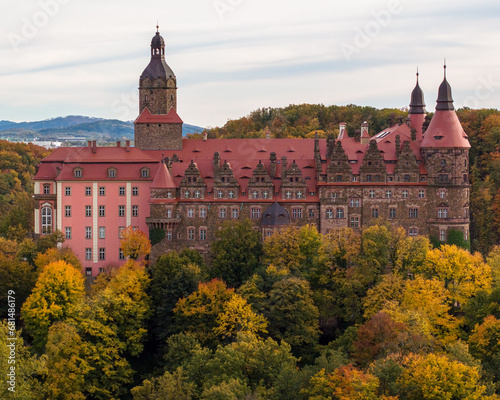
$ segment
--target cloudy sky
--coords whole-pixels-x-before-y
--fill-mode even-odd
[[[176,74],[178,83],[178,112],[186,123],[204,126],[221,126],[229,119],[239,118],[258,108],[285,106],[292,103],[354,104],[378,107],[404,107],[408,105],[418,65],[428,111],[434,109],[438,86],[442,79],[443,57],[447,62],[447,75],[452,88],[456,106],[500,108],[500,2],[492,0],[467,1],[463,0],[363,0],[345,1],[311,0],[141,0],[0,0],[0,120],[30,121],[69,115],[78,115],[133,120],[138,112],[137,89],[139,76],[149,61],[150,42],[157,22],[166,41],[167,62]]]

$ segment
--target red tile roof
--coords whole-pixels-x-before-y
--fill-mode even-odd
[[[169,124],[182,124],[183,122],[173,107],[167,114],[152,114],[147,107],[142,111],[142,112],[138,118],[133,122],[136,124],[151,123],[155,123],[162,124],[160,123]]]
[[[162,162],[159,167],[156,174],[151,186],[152,189],[162,189],[177,188],[174,181],[166,165]]]
[[[436,111],[428,127],[423,136],[421,147],[426,148],[432,147],[443,148],[471,148],[468,137],[464,131],[454,110],[436,110]]]

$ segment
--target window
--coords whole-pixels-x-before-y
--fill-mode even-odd
[[[439,174],[438,177],[438,181],[441,183],[448,183],[448,175],[446,174]]]
[[[138,217],[138,213],[139,207],[138,205],[133,205],[132,208],[132,216],[134,217]]]
[[[375,198],[375,190],[370,190],[369,193],[369,197],[371,198]]]
[[[43,187],[43,194],[50,194],[50,184],[44,184]]]
[[[92,206],[88,205],[86,205],[85,208],[85,216],[87,217],[91,217],[92,215]]]
[[[149,168],[142,168],[141,171],[141,177],[144,178],[148,178],[149,176]]]
[[[167,199],[173,198],[172,197],[172,193],[173,192],[169,191],[167,193]]]
[[[441,166],[441,167],[445,167],[446,165],[446,159],[441,159],[441,164],[440,162]]]
[[[387,190],[385,194],[385,197],[388,198],[392,198],[392,192],[391,190]]]
[[[394,208],[390,208],[389,211],[389,218],[393,219],[396,218],[396,209]]]
[[[202,196],[201,195],[199,190],[195,190],[194,194],[194,198],[197,199],[198,199]]]
[[[446,231],[444,230],[440,230],[440,235],[439,240],[442,242],[446,241]]]
[[[119,196],[125,196],[125,187],[119,187]]]
[[[228,193],[228,198],[232,199],[235,198],[235,194],[233,190],[230,190]]]
[[[251,208],[251,218],[252,218],[256,219],[261,217],[261,209],[259,208]]]
[[[447,218],[448,216],[448,209],[444,208],[440,208],[439,210],[438,208],[438,218]]]
[[[439,197],[442,198],[446,198],[446,191],[445,189],[441,189],[439,192]]]
[[[105,196],[105,187],[99,187],[99,196]]]
[[[78,178],[82,177],[82,169],[80,168],[74,168],[73,173],[74,177]]]
[[[293,208],[292,211],[292,218],[302,218],[302,209],[300,208]]]
[[[360,207],[360,199],[351,199],[350,202],[350,207]]]
[[[239,210],[237,208],[233,208],[232,211],[232,218],[236,219],[237,218],[239,217]]]
[[[92,227],[87,226],[86,228],[85,226],[85,239],[91,239],[92,237]]]
[[[71,196],[71,187],[65,187],[65,195],[67,196]]]
[[[329,219],[333,218],[333,210],[334,209],[328,208],[326,210],[326,218]]]
[[[464,208],[464,218],[469,218],[469,208]]]
[[[71,217],[71,206],[67,205],[69,206],[65,206],[65,217]]]
[[[291,191],[286,191],[285,196],[286,199],[290,199],[292,198],[292,194]]]
[[[105,227],[99,227],[99,239],[105,239]]]
[[[105,260],[105,248],[99,248],[99,260]]]
[[[464,235],[464,239],[467,241],[468,240],[469,232],[468,230],[465,230]]]
[[[201,228],[199,232],[199,239],[205,241],[207,237],[207,233],[206,229],[202,228]]]
[[[195,230],[193,228],[189,228],[187,231],[187,236],[188,240],[194,240],[195,238]]]
[[[207,209],[205,207],[201,207],[199,210],[199,217],[202,218],[206,218],[207,214]]]
[[[336,192],[332,192],[330,195],[331,199],[333,199],[335,201],[337,198],[338,194]]]
[[[222,218],[226,218],[226,208],[220,208],[219,211],[219,217]]]
[[[132,187],[132,195],[134,196],[138,196],[138,191],[139,193],[138,187]]]
[[[410,208],[409,211],[409,218],[418,218],[418,209],[416,208]]]
[[[314,218],[315,216],[315,210],[311,208],[308,209],[308,214],[309,218]]]
[[[108,171],[108,177],[111,178],[115,178],[117,175],[117,170],[114,168],[109,168]]]
[[[410,175],[406,174],[404,176],[404,182],[410,182]]]
[[[166,235],[167,242],[168,241],[172,241],[172,230],[167,230]]]
[[[189,190],[186,190],[184,193],[184,198],[186,198],[186,199],[190,197],[190,193]]]
[[[89,261],[90,260],[92,259],[92,249],[90,248],[85,248],[85,260]]]
[[[366,180],[367,182],[371,182],[372,180],[372,175],[368,174],[367,176],[366,174]]]
[[[296,198],[298,199],[302,199],[302,191],[301,193],[300,191],[296,193]]]
[[[123,239],[123,232],[125,229],[125,227],[123,226],[119,226],[118,229],[118,237],[121,239]]]
[[[379,209],[377,208],[375,208],[371,210],[372,218],[378,218],[379,216]]]
[[[253,191],[252,193],[252,197],[255,199],[259,198],[258,197],[258,192],[257,191]]]
[[[119,249],[119,260],[123,260],[125,259],[124,254],[122,249]]]
[[[403,190],[402,193],[402,197],[404,198],[408,198],[408,190]]]
[[[425,190],[419,190],[418,195],[419,198],[425,198]]]
[[[86,188],[85,186],[85,195],[87,196],[91,196],[92,194],[92,188],[87,186]]]
[[[194,218],[194,209],[192,208],[188,208],[187,213],[187,217],[190,218]]]
[[[359,217],[351,217],[350,220],[350,227],[355,228],[359,228]]]
[[[342,208],[337,208],[336,211],[336,215],[337,219],[343,219],[344,217],[344,209]]]
[[[418,234],[418,229],[416,228],[410,228],[409,231],[409,236],[412,237],[416,237]]]
[[[266,189],[264,192],[263,190],[263,197],[264,199],[268,199],[269,197],[269,193]]]
[[[103,205],[99,206],[99,215],[100,217],[104,217],[105,215],[105,207],[106,206]]]
[[[336,175],[336,182],[342,182],[342,175]]]
[[[65,230],[65,239],[71,239],[72,236],[71,233],[72,230],[71,227],[66,227]]]
[[[223,192],[222,190],[218,190],[217,193],[217,198],[223,198],[224,196],[223,197]]]
[[[125,207],[124,205],[120,205],[118,206],[119,210],[118,215],[120,217],[124,217],[125,215]]]

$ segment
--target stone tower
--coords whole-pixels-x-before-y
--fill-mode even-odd
[[[469,239],[469,150],[471,146],[454,110],[451,88],[446,79],[446,65],[444,79],[439,88],[436,111],[422,139],[421,148],[422,159],[428,173],[428,219],[429,233],[441,241],[447,240],[448,235],[451,230],[463,232],[465,241]]]
[[[151,58],[150,62],[140,77],[139,84],[139,116],[135,122],[135,146],[143,150],[182,150],[182,121],[177,114],[177,84],[175,74],[165,61],[165,42],[158,30],[151,42]]]

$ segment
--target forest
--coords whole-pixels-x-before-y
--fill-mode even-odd
[[[471,144],[471,251],[454,245],[431,243],[427,237],[408,237],[404,231],[381,220],[361,232],[345,229],[322,235],[312,226],[284,228],[263,241],[249,220],[224,223],[207,259],[189,248],[160,256],[153,264],[146,261],[152,245],[141,231],[126,230],[121,248],[129,261],[92,281],[84,278],[80,262],[65,243],[59,231],[35,241],[28,237],[32,227],[32,177],[39,160],[48,152],[35,146],[0,142],[0,258],[1,316],[12,316],[0,323],[0,371],[9,371],[9,345],[15,339],[16,392],[5,383],[0,388],[0,399],[250,400],[403,399],[500,399],[500,231],[500,113],[496,110],[457,110]],[[365,119],[372,135],[391,122],[405,121],[407,111],[353,106],[294,105],[281,109],[262,109],[207,132],[210,137],[264,137],[268,131],[275,137],[305,137],[335,135],[339,122],[347,122],[351,136]],[[11,290],[16,301],[6,301]]]

